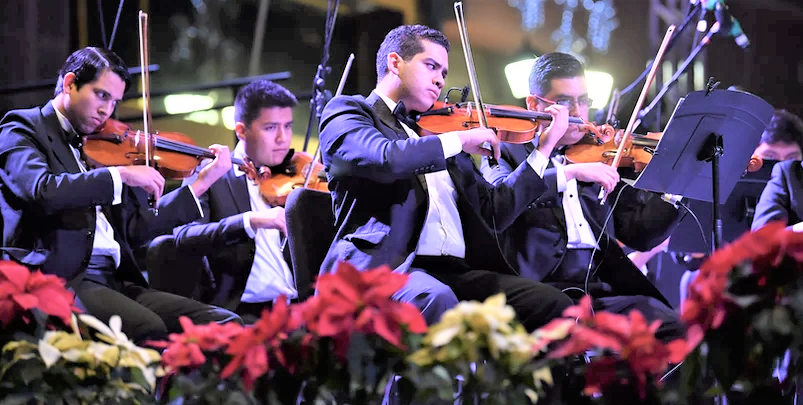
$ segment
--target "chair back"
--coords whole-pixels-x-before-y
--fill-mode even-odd
[[[208,262],[205,256],[200,256],[180,254],[172,234],[158,236],[151,241],[148,247],[145,259],[149,284],[154,289],[193,299],[201,299],[200,295],[208,288],[214,288],[215,281],[209,268]]]
[[[334,225],[335,221],[330,193],[311,189],[298,188],[289,193],[285,206],[288,243],[287,247],[290,251],[300,301],[314,295],[314,282],[331,244],[335,234]]]

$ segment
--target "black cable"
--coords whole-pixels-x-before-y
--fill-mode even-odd
[[[687,212],[687,213],[691,214],[693,218],[697,224],[700,231],[701,236],[706,247],[708,255],[710,256],[712,252],[711,249],[711,245],[709,244],[705,235],[706,233],[699,219],[695,213],[690,209],[690,207],[681,201],[677,201],[678,205],[684,208]]]
[[[120,0],[112,32],[109,42],[108,48],[111,50],[112,45],[113,45],[121,14],[122,8],[123,8],[124,0]]]
[[[99,16],[101,32],[104,48],[109,49],[106,34],[104,18],[102,4],[101,0],[97,0],[97,5]]]
[[[689,11],[684,20],[670,39],[665,52],[668,53],[676,43],[677,38],[683,31],[692,19],[697,13],[698,8],[703,6],[699,3],[693,7],[690,7]],[[624,89],[620,93],[620,107],[626,104],[622,102],[621,98],[631,92],[647,75],[652,68],[655,61],[654,58],[646,67],[639,77]],[[618,115],[618,111],[614,111],[614,115]]]

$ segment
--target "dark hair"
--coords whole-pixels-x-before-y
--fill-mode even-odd
[[[125,83],[125,91],[127,91],[131,83],[131,76],[126,65],[120,57],[113,52],[105,48],[89,47],[85,47],[74,52],[67,58],[60,70],[54,94],[55,97],[62,92],[64,75],[71,72],[75,74],[75,84],[79,90],[85,84],[93,82],[98,79],[103,72],[107,69],[118,75]]]
[[[443,33],[435,29],[422,25],[402,25],[392,30],[386,35],[377,52],[376,65],[377,81],[382,80],[389,70],[387,63],[387,58],[389,54],[394,52],[400,55],[405,61],[409,61],[417,54],[423,52],[423,46],[420,40],[428,40],[445,48],[447,52],[450,50],[450,43]]]
[[[780,109],[775,111],[768,125],[762,134],[761,139],[761,143],[772,144],[778,143],[797,144],[803,149],[803,120],[796,115],[789,112],[784,109]]]
[[[529,79],[529,93],[543,96],[551,90],[551,79],[570,78],[585,75],[585,66],[575,57],[566,53],[552,52],[543,55],[537,58],[532,67]]]
[[[248,84],[239,90],[235,98],[234,105],[234,114],[235,122],[243,122],[246,126],[250,127],[251,123],[258,117],[262,108],[281,107],[292,107],[296,106],[298,102],[296,97],[288,90],[280,85],[268,80],[258,80]]]

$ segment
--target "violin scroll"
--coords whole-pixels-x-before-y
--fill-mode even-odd
[[[748,173],[757,171],[762,168],[763,164],[763,160],[760,156],[756,155],[752,155],[749,161],[745,172]]]

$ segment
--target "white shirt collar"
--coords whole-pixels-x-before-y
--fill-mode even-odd
[[[239,140],[233,151],[233,157],[244,161],[246,156],[245,149],[245,143]],[[235,176],[239,177],[246,174],[244,171],[242,171],[238,165],[233,165]]]
[[[374,92],[383,100],[390,110],[392,113],[396,107],[398,103],[392,100],[386,95],[381,93],[379,90],[375,89]]]
[[[53,107],[55,111],[61,127],[64,130],[68,133],[75,133],[74,129],[70,122],[54,105]]]

